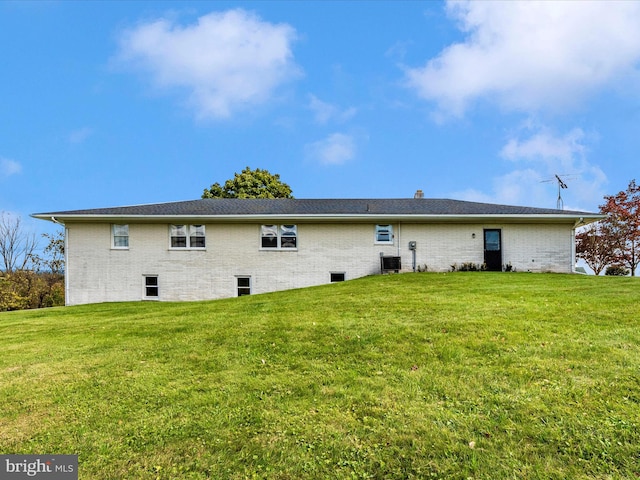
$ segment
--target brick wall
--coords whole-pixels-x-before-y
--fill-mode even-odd
[[[394,224],[394,245],[381,245],[374,242],[375,224],[298,224],[297,251],[273,251],[260,249],[260,224],[206,224],[206,250],[178,250],[169,248],[169,226],[165,224],[129,224],[129,249],[111,249],[111,224],[67,223],[67,230],[67,299],[68,305],[110,301],[134,301],[144,299],[144,275],[157,275],[159,280],[159,299],[169,301],[209,299],[231,297],[237,294],[236,276],[250,276],[253,294],[330,283],[330,272],[344,272],[347,280],[380,272],[380,255],[401,255],[403,271],[412,271],[412,253],[407,246],[409,241],[417,241],[416,265],[428,267],[429,271],[447,271],[453,263],[483,263],[483,228],[502,228],[503,264],[510,262],[517,271],[543,271],[572,272],[572,225],[492,224]]]

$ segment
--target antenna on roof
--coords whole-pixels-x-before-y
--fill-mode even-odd
[[[541,183],[557,182],[558,189],[557,204],[557,210],[563,210],[563,200],[561,194],[561,190],[569,188],[565,182],[561,177],[568,178],[574,178],[576,175],[563,175],[555,174],[553,178],[547,180],[543,180]]]

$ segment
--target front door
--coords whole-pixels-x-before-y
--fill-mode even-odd
[[[484,229],[484,262],[488,271],[501,271],[502,269],[501,234],[501,229]]]

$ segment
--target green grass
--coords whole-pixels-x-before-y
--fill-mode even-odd
[[[210,302],[106,304],[0,314],[0,453],[78,453],[81,479],[427,479],[431,478],[520,479],[640,478],[640,284],[637,279],[553,274],[423,273],[372,277],[321,287]]]

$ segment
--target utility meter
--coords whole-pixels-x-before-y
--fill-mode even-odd
[[[416,250],[417,242],[415,241],[410,241],[408,245],[409,246],[409,250]]]

